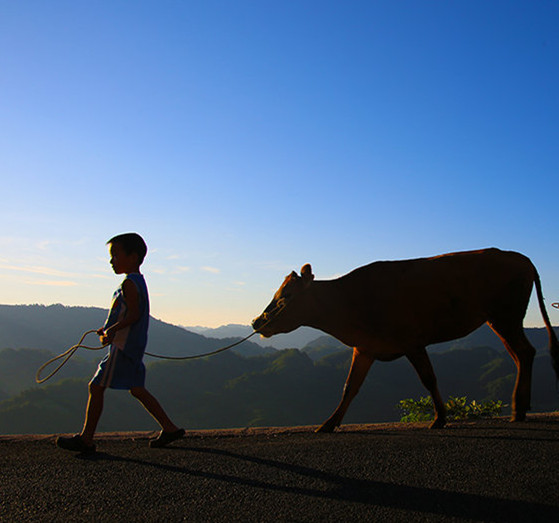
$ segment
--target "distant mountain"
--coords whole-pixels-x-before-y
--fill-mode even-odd
[[[489,347],[498,351],[504,351],[505,349],[503,344],[499,338],[487,325],[484,325],[465,337],[447,342],[432,345],[428,347],[430,354],[445,352],[449,350],[463,349],[467,349],[475,347]],[[304,346],[301,350],[309,355],[314,361],[326,355],[349,348],[336,339],[327,335],[323,335]],[[527,337],[538,353],[546,354],[548,350],[548,336],[546,328],[526,328],[525,331]],[[555,332],[559,335],[559,327],[554,327]]]
[[[0,305],[0,348],[31,348],[44,349],[55,352],[60,352],[78,342],[83,332],[101,327],[107,317],[107,311],[99,308],[73,307],[67,307],[58,304],[49,306],[37,305]],[[98,340],[93,336],[88,341],[92,345],[97,344]]]
[[[37,305],[0,305],[0,348],[34,348],[59,353],[76,343],[85,331],[97,328],[104,323],[107,313],[105,309],[89,307],[69,307],[58,304],[49,306]],[[213,329],[196,328],[201,334],[151,318],[147,352],[175,356],[185,356],[214,351],[250,334],[252,330],[250,326],[228,325]],[[292,333],[277,335],[267,339],[260,338],[256,335],[232,350],[239,354],[248,356],[272,353],[275,347],[300,348],[314,360],[337,351],[348,349],[342,343],[318,330],[302,327]],[[485,325],[464,338],[431,346],[430,352],[443,352],[452,348],[491,347],[497,350],[503,350],[502,343],[489,327]],[[547,350],[547,331],[543,328],[530,328],[525,330],[528,338],[539,352]],[[98,360],[100,356],[97,352],[81,351],[75,356]],[[97,345],[98,340],[94,334],[86,339],[86,344]]]
[[[430,347],[432,351],[442,352],[451,349],[461,349],[474,347],[485,346],[500,350],[504,349],[503,343],[487,324],[483,324],[480,328],[463,338],[433,345]],[[542,328],[524,328],[526,336],[537,352],[546,352],[548,349],[548,332],[543,326]],[[559,335],[559,327],[554,327],[555,333]]]
[[[253,339],[254,343],[278,349],[291,348],[299,348],[308,354],[314,361],[324,356],[348,348],[343,343],[321,331],[307,327],[301,327],[295,331],[287,334],[280,334],[267,339],[261,338]],[[486,324],[467,336],[462,338],[429,346],[429,353],[442,352],[452,349],[477,347],[484,346],[491,347],[497,350],[504,350],[504,346],[499,338]],[[249,325],[230,324],[215,328],[199,327],[183,327],[186,329],[212,338],[245,337],[253,331]],[[547,329],[543,328],[526,328],[525,333],[538,352],[547,350],[548,342]],[[559,327],[554,327],[555,332],[559,335]]]
[[[199,326],[184,326],[183,328],[191,332],[209,337],[220,339],[224,338],[237,337],[243,338],[252,333],[253,329],[249,325],[233,324],[228,324],[215,328]]]
[[[327,335],[323,335],[318,338],[305,345],[301,350],[309,356],[312,360],[316,361],[326,356],[342,351],[352,350],[353,349],[343,344],[334,337]]]
[[[35,386],[35,377],[38,369],[46,362],[53,357],[53,353],[47,350],[35,349],[0,349],[0,390],[6,394],[6,398],[15,395],[28,388]],[[60,370],[52,382],[67,378],[83,378],[92,376],[98,362],[86,360],[78,356],[73,356]],[[40,377],[45,378],[50,372],[54,371],[60,361],[45,369]],[[101,355],[97,353],[99,360]]]
[[[44,349],[58,354],[78,342],[83,332],[101,327],[107,317],[107,310],[90,307],[69,307],[58,304],[49,306],[37,305],[0,305],[0,348],[25,348]],[[236,339],[214,339],[187,331],[151,317],[147,352],[173,356],[186,356],[210,352],[236,341]],[[275,350],[270,347],[263,347],[249,340],[232,349],[237,353],[247,355],[267,354]],[[85,359],[100,359],[99,353],[82,350],[78,354]],[[86,345],[97,346],[99,341],[94,333],[85,340]]]
[[[306,344],[302,350],[277,350],[262,347],[249,341],[239,346],[245,357],[234,350],[211,357],[187,361],[163,361],[146,357],[148,385],[169,412],[180,424],[190,428],[207,428],[309,424],[320,423],[332,412],[340,399],[351,359],[351,350],[330,336],[323,335]],[[103,323],[107,311],[93,307],[36,306],[0,306],[0,433],[23,433],[68,432],[80,429],[87,395],[87,383],[101,354],[82,350],[50,381],[39,387],[34,383],[36,368],[54,353],[59,353],[77,341],[83,331],[97,327]],[[509,404],[516,373],[513,361],[506,353],[499,339],[488,328],[482,328],[463,339],[435,346],[431,349],[431,358],[443,397],[466,395],[475,400],[500,399]],[[388,363],[376,362],[351,407],[345,422],[393,421],[400,418],[395,406],[400,399],[427,395],[412,367],[405,358]],[[214,339],[153,319],[150,330],[149,351],[168,355],[184,355],[210,352],[239,338]],[[546,329],[527,329],[527,334],[538,351],[534,364],[532,406],[535,411],[556,410],[559,402],[547,347]],[[130,395],[107,390],[107,403],[99,430],[146,430],[156,428],[150,418]]]
[[[222,353],[211,358],[180,362],[157,361],[148,365],[147,384],[176,422],[187,429],[265,426],[316,425],[325,420],[339,402],[351,359],[351,351],[337,352],[316,361],[300,350],[285,350],[258,357],[245,358],[231,352]],[[49,433],[72,432],[80,429],[87,395],[87,378],[63,380],[31,388],[0,402],[0,433]],[[511,357],[487,347],[433,353],[432,360],[443,397],[465,395],[471,400],[501,399],[508,405],[515,378],[515,368]],[[401,414],[395,406],[401,399],[428,396],[409,362],[402,358],[388,363],[376,362],[348,412],[343,423],[364,423],[399,420]],[[120,391],[107,390],[104,414],[99,425],[99,431],[130,430],[156,430],[156,424],[131,396]],[[556,410],[559,403],[555,386],[555,378],[548,355],[538,355],[534,364],[532,404],[534,411]]]
[[[324,335],[324,332],[308,327],[302,327],[290,333],[284,334],[279,334],[270,338],[254,337],[253,342],[265,347],[272,347],[276,349],[297,348],[301,348],[310,342]],[[184,329],[209,337],[218,339],[236,337],[244,337],[250,334],[254,330],[249,325],[229,324],[215,328],[211,328],[198,326],[183,326]]]

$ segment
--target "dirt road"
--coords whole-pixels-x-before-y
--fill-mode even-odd
[[[314,434],[310,428],[214,431],[196,431],[167,449],[148,449],[146,433],[100,435],[97,455],[86,457],[56,449],[53,437],[0,436],[0,521],[31,521],[260,521],[478,521],[501,522],[559,521],[559,414],[532,416],[528,422],[514,425],[502,420],[450,424],[445,430],[430,431],[423,425],[408,426],[399,424],[347,426],[335,434]]]

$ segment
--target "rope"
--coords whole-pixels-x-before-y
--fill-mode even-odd
[[[250,338],[258,332],[256,330],[249,335],[242,339],[236,342],[225,347],[219,349],[212,352],[201,354],[196,355],[179,357],[171,356],[159,355],[146,352],[143,354],[150,356],[161,359],[172,360],[186,360],[195,359],[199,358],[214,355],[223,352],[232,348],[242,343]]]
[[[146,352],[143,354],[161,359],[174,360],[189,360],[209,356],[211,356],[230,349],[246,341],[259,332],[256,330],[249,335],[242,339],[227,346],[211,352],[197,355],[180,357],[159,355]],[[276,318],[278,313],[279,313],[284,309],[287,302],[284,301],[281,305],[277,305],[265,314],[264,312],[266,318],[274,314],[273,318],[266,319],[264,326],[267,325],[271,320]]]
[[[36,383],[42,384],[56,374],[67,362],[80,347],[88,350],[100,350],[108,346],[110,344],[105,344],[97,347],[93,347],[84,345],[82,343],[86,336],[92,333],[96,333],[96,330],[89,330],[84,333],[78,343],[59,355],[49,360],[40,367],[36,374]],[[180,357],[160,355],[147,352],[143,354],[156,358],[170,360],[187,360],[210,356],[226,351],[242,343],[258,333],[254,330],[251,334],[240,340],[227,346],[211,352],[202,354]],[[64,358],[62,362],[47,376],[42,379],[40,376],[43,370],[49,365],[62,358]]]
[[[109,343],[96,347],[92,347],[81,344],[86,336],[92,333],[97,333],[97,330],[89,330],[84,333],[78,343],[59,355],[49,360],[40,367],[36,374],[36,382],[39,384],[43,383],[49,379],[61,369],[73,355],[79,347],[89,350],[100,350],[108,346]],[[230,349],[246,341],[259,332],[255,329],[251,334],[240,340],[229,345],[211,352],[188,356],[170,356],[160,355],[146,352],[143,354],[156,358],[170,360],[188,360],[211,356]],[[287,303],[285,300],[280,304],[279,302],[276,306],[264,313],[265,321],[264,325],[267,325],[271,320],[276,318],[279,313],[284,309]],[[49,375],[44,378],[40,378],[41,372],[52,363],[63,358],[63,360]]]
[[[39,368],[36,374],[36,382],[39,384],[43,383],[49,379],[61,369],[79,348],[84,348],[88,350],[100,350],[106,347],[108,344],[96,347],[92,347],[84,345],[82,343],[86,336],[92,333],[96,333],[96,330],[89,330],[84,333],[78,343],[59,355],[49,360]],[[52,363],[63,358],[65,359],[47,376],[45,378],[41,378],[40,376],[43,370]]]

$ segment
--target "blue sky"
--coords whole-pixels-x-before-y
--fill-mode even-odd
[[[134,230],[144,235],[150,249],[144,269],[151,290],[153,316],[175,324],[215,326],[228,323],[248,323],[266,304],[287,273],[310,261],[317,278],[328,279],[375,260],[409,258],[490,246],[521,251],[533,260],[540,272],[548,302],[559,301],[559,243],[557,239],[557,200],[559,193],[559,3],[551,1],[244,1],[3,2],[0,6],[0,169],[2,184],[0,248],[0,303],[53,303],[106,307],[120,279],[110,271],[105,241],[116,233]],[[526,324],[543,324],[532,306]],[[549,310],[555,324],[559,313]]]

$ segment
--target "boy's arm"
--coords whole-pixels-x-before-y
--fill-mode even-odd
[[[117,331],[125,328],[137,322],[140,318],[140,302],[138,290],[133,281],[127,278],[123,282],[122,286],[124,298],[127,308],[126,316],[120,321],[114,324],[104,331],[104,333],[101,337],[103,343],[111,343]]]

